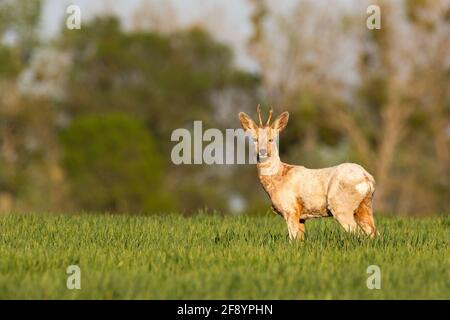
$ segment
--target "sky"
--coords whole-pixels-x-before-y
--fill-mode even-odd
[[[159,12],[169,9],[175,13],[176,24],[181,27],[197,24],[203,25],[220,41],[226,43],[232,47],[236,53],[235,61],[238,66],[250,70],[256,70],[257,66],[255,61],[249,56],[246,47],[246,41],[252,32],[249,18],[252,9],[246,0],[229,0],[225,1],[215,0],[116,0],[98,0],[94,1],[84,0],[69,1],[65,0],[44,0],[41,28],[42,35],[47,39],[57,35],[67,16],[66,10],[69,5],[74,4],[80,7],[82,24],[99,15],[113,13],[120,17],[125,28],[129,28],[134,16],[145,3],[155,10],[156,18]]]

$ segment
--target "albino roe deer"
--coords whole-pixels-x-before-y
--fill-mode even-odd
[[[305,221],[310,218],[327,217],[332,216],[343,226],[346,231],[355,232],[359,227],[372,238],[376,233],[372,211],[372,199],[375,188],[374,178],[364,169],[359,164],[347,163],[332,167],[320,169],[309,169],[302,166],[291,165],[281,162],[276,143],[279,134],[288,124],[289,112],[284,112],[270,125],[272,108],[265,126],[262,122],[259,104],[257,108],[259,121],[259,126],[245,113],[239,112],[239,118],[242,126],[253,138],[257,159],[257,165],[259,178],[262,185],[272,202],[272,209],[286,220],[290,239],[303,239],[305,231]]]

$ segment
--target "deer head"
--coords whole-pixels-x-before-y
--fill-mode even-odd
[[[280,132],[286,127],[289,117],[289,112],[284,112],[278,116],[278,118],[270,125],[271,118],[273,113],[272,106],[270,109],[269,116],[264,126],[263,124],[261,114],[260,105],[258,105],[257,110],[259,122],[258,126],[246,113],[242,112],[239,113],[239,119],[244,130],[252,136],[257,157],[257,162],[261,163],[278,156],[278,151],[276,142]]]

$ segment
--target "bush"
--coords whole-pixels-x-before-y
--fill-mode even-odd
[[[161,156],[157,150],[154,140],[149,132],[139,120],[119,113],[114,113],[102,116],[88,116],[77,118],[62,134],[61,138],[64,149],[63,164],[68,176],[74,203],[78,209],[117,212],[144,212],[168,210],[169,204],[162,185],[164,172],[164,165]]]

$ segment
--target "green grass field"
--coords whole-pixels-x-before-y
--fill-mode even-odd
[[[21,216],[0,216],[0,298],[75,299],[79,298],[96,299],[344,299],[450,299],[450,264],[449,245],[450,217],[420,219],[402,218],[378,218],[376,222],[383,236],[373,241],[344,233],[334,219],[321,219],[307,222],[307,240],[301,243],[291,243],[286,239],[287,230],[284,222],[280,217],[269,215],[262,217],[198,215],[190,218],[175,215],[161,216],[113,216],[105,215],[49,216],[19,215]],[[66,267],[76,264],[81,267],[81,290],[69,290],[66,286]],[[381,269],[381,290],[369,290],[366,285],[368,265],[378,265]]]

